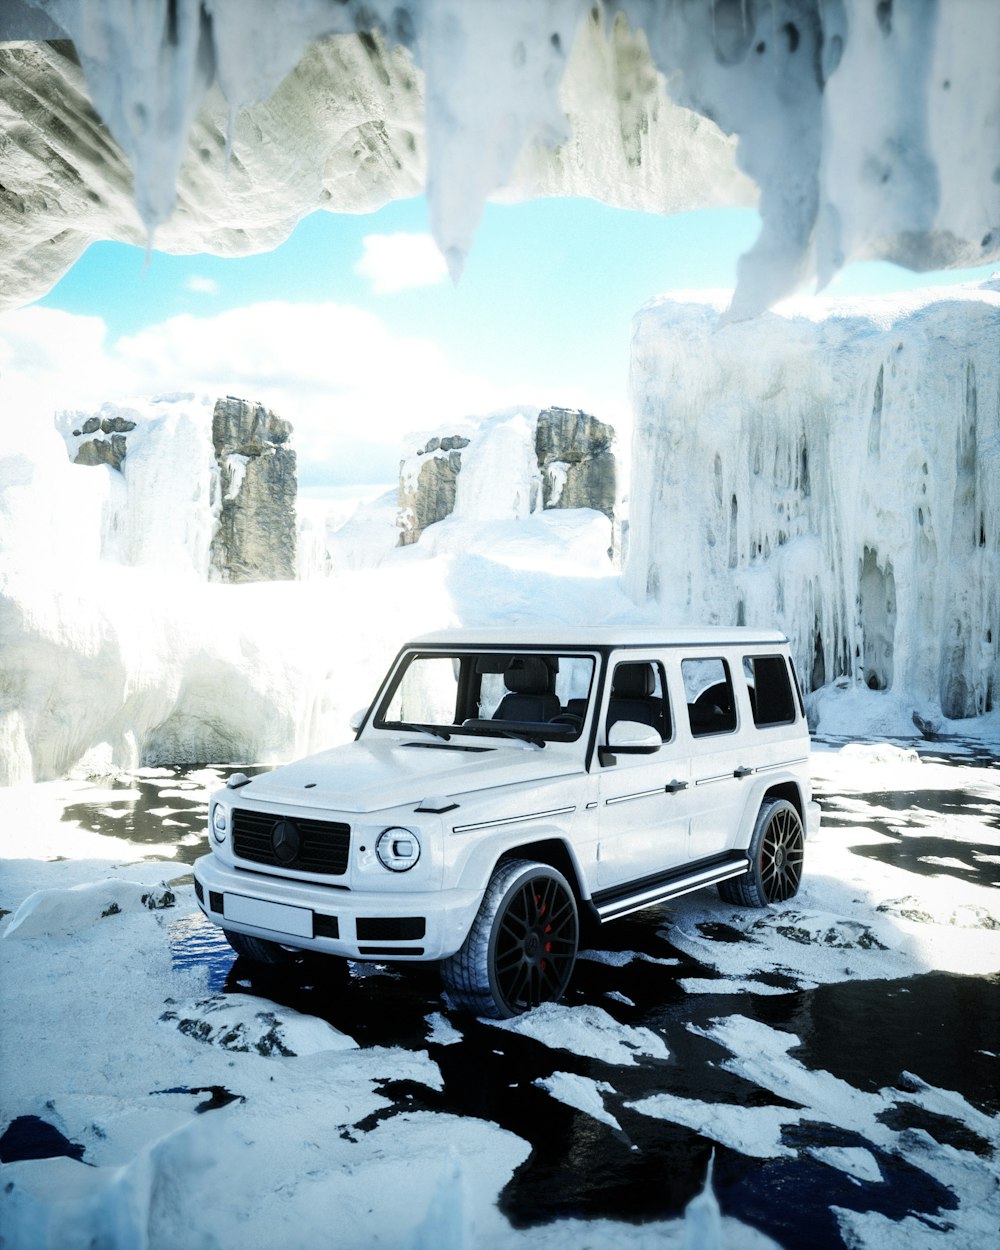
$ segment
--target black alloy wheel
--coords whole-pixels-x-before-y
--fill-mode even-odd
[[[576,900],[566,878],[550,865],[522,860],[512,860],[499,864],[493,875],[476,918],[461,949],[442,965],[443,984],[455,1006],[482,1015],[506,1019],[562,997],[575,965],[579,934]]]

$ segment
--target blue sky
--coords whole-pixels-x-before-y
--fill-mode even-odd
[[[426,236],[427,204],[420,198],[393,203],[370,215],[316,213],[302,220],[286,242],[270,253],[230,259],[206,255],[177,256],[109,242],[93,244],[38,307],[103,321],[107,379],[127,362],[130,385],[142,389],[144,363],[149,372],[149,390],[218,388],[268,402],[300,429],[300,476],[306,485],[392,479],[404,432],[518,402],[583,406],[604,419],[627,423],[627,375],[631,317],[649,298],[672,290],[734,287],[738,257],[752,245],[760,222],[754,209],[705,210],[670,217],[619,210],[584,199],[547,199],[516,205],[488,205],[459,284],[443,277],[438,259],[425,238],[401,264],[374,252],[365,268],[365,250],[395,235]],[[987,270],[920,275],[882,263],[849,266],[827,292],[842,295],[881,293],[986,276]],[[387,265],[403,272],[419,252],[409,288],[381,291]],[[184,373],[193,342],[203,358]],[[295,381],[302,370],[310,376],[303,390]],[[369,380],[378,391],[365,398]]]

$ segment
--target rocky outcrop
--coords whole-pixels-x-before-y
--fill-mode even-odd
[[[136,428],[138,422],[130,418],[140,415],[129,410],[122,410],[111,404],[105,404],[99,413],[88,418],[72,430],[72,438],[79,439],[89,435],[110,435],[110,438],[98,437],[77,444],[73,463],[89,466],[105,464],[120,472],[127,453],[126,435]]]
[[[535,416],[520,412],[489,417],[478,426],[467,425],[468,435],[453,433],[434,437],[401,463],[399,490],[399,546],[415,544],[427,527],[457,513],[480,520],[521,516],[547,509],[592,509],[603,512],[612,522],[616,532],[617,467],[614,452],[615,433],[613,427],[580,410],[551,407]],[[459,479],[465,462],[473,476],[459,491]],[[475,471],[468,456],[475,457]]]
[[[401,472],[399,495],[401,526],[399,545],[404,546],[417,542],[424,529],[429,525],[444,519],[454,511],[458,475],[461,468],[461,450],[469,445],[470,439],[460,435],[450,435],[443,437],[433,437],[415,454],[423,459],[415,476]]]
[[[294,579],[296,574],[296,498],[297,488],[296,453],[287,446],[293,426],[261,405],[230,396],[216,402],[213,417],[213,440],[220,476],[219,523],[211,544],[210,577],[214,580],[233,583]]]
[[[617,486],[616,460],[613,451],[615,436],[613,427],[582,411],[553,407],[540,412],[537,420],[535,446],[543,487],[543,508],[590,508],[600,511],[614,521]]]

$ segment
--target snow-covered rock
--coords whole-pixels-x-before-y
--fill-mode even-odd
[[[695,5],[647,0],[516,0],[494,5],[448,0],[291,0],[277,8],[260,0],[193,0],[137,6],[125,0],[17,0],[0,14],[0,40],[51,39],[1,48],[4,131],[21,137],[2,154],[0,307],[27,302],[49,288],[95,236],[143,242],[148,230],[167,251],[235,255],[272,248],[311,210],[366,211],[427,188],[433,234],[453,273],[460,272],[486,198],[570,194],[660,212],[753,201],[758,188],[763,231],[743,264],[733,314],[750,316],[813,277],[824,281],[850,258],[882,256],[917,269],[983,263],[1000,255],[1000,216],[994,172],[1000,122],[995,107],[995,68],[1000,59],[1000,17],[989,1],[933,5],[785,0],[776,5],[727,0]]]
[[[110,879],[85,883],[65,889],[56,888],[37,891],[24,900],[11,919],[3,933],[3,938],[34,938],[66,935],[127,911],[156,910],[174,906],[175,894],[164,883],[151,887],[130,881]]]
[[[479,420],[467,419],[421,440],[419,448],[401,462],[399,504],[400,544],[407,545],[417,542],[429,527],[450,517],[472,523],[519,520],[549,509],[592,509],[604,513],[618,530],[620,508],[614,427],[583,411],[553,407],[542,410],[528,408],[499,412]]]
[[[994,282],[864,301],[791,301],[751,323],[718,326],[724,299],[690,294],[656,300],[638,314],[633,328],[632,386],[635,415],[628,591],[639,601],[655,599],[664,620],[779,625],[789,631],[802,684],[809,691],[841,678],[902,697],[897,718],[911,734],[913,708],[930,709],[926,720],[975,716],[996,707],[1000,670],[1000,292]]]

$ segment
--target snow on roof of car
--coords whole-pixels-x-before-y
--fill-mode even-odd
[[[735,644],[740,645],[785,644],[788,638],[782,631],[743,626],[704,626],[688,628],[623,627],[611,626],[548,628],[525,626],[503,628],[494,626],[486,628],[459,628],[437,631],[419,637],[409,642],[408,646],[446,646],[450,645],[502,647],[642,647],[646,648]]]

